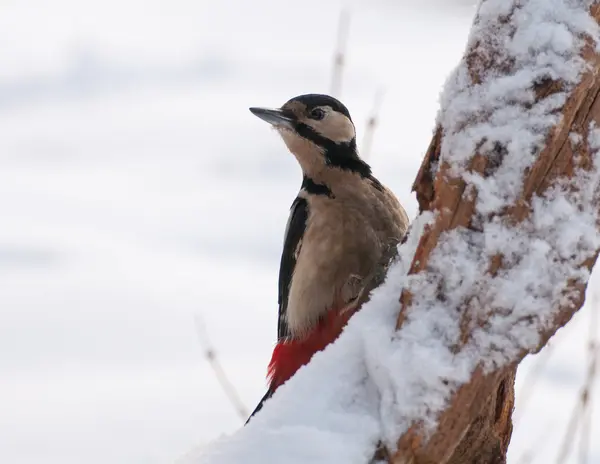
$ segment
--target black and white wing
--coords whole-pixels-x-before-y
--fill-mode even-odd
[[[290,335],[287,323],[287,319],[286,315],[291,282],[302,241],[308,218],[308,204],[305,198],[297,197],[292,204],[284,238],[284,243],[280,266],[278,300],[279,307],[278,326],[278,340],[283,339]]]

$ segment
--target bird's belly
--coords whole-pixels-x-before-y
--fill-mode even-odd
[[[335,228],[342,223],[307,228],[297,260],[290,289],[287,312],[287,321],[291,334],[295,337],[299,337],[310,331],[329,310],[341,310],[361,290],[360,282],[370,271],[379,258],[380,251],[377,239],[368,233],[345,233],[344,229]]]

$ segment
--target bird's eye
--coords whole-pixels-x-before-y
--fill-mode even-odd
[[[325,113],[321,108],[314,108],[310,113],[310,115],[311,119],[320,120],[324,119]]]

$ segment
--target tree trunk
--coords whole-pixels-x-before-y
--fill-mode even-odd
[[[525,105],[517,100],[514,104],[534,115],[536,109],[563,93],[565,98],[541,148],[528,168],[524,170],[518,196],[510,202],[492,211],[481,212],[477,206],[481,184],[493,179],[507,166],[510,139],[489,143],[484,133],[477,140],[473,150],[461,169],[446,159],[446,141],[457,131],[465,132],[483,122],[493,120],[495,110],[473,110],[472,118],[458,127],[452,127],[452,118],[441,115],[437,129],[413,186],[421,211],[435,212],[434,219],[422,235],[409,273],[436,272],[429,269],[430,257],[446,233],[455,230],[464,230],[474,247],[482,246],[484,230],[490,223],[501,224],[507,228],[518,228],[528,221],[534,223],[534,198],[545,196],[559,186],[575,194],[588,187],[576,176],[584,170],[594,170],[595,147],[588,130],[600,124],[600,56],[596,49],[597,36],[582,34],[583,43],[578,54],[588,65],[573,82],[549,75],[534,82],[532,101]],[[528,353],[539,351],[556,331],[565,324],[583,304],[587,282],[565,276],[564,294],[570,297],[556,302],[549,321],[537,321],[531,316],[524,322],[536,327],[540,336],[535,344],[517,347],[506,362],[485,367],[483,358],[467,383],[457,386],[444,411],[438,417],[435,431],[426,431],[417,421],[399,438],[397,452],[387,454],[389,462],[396,464],[504,463],[512,431],[511,417],[514,404],[514,382],[517,365]],[[515,76],[523,70],[520,63],[503,49],[521,33],[519,19],[527,1],[505,1],[504,6],[513,6],[493,19],[489,7],[500,3],[496,0],[483,0],[463,62],[464,78],[468,79],[464,92],[478,91],[493,79]],[[490,258],[485,279],[455,311],[460,321],[460,340],[453,348],[456,354],[473,345],[474,331],[484,328],[490,317],[507,316],[507,310],[493,300],[479,299],[480,295],[494,286],[496,275],[507,276],[520,262],[498,253]],[[403,326],[411,313],[417,294],[405,288],[401,296],[401,309],[397,326],[401,336]],[[596,244],[593,251],[574,266],[582,270],[591,270],[599,251]],[[599,209],[598,194],[594,192],[578,208]],[[581,4],[590,6],[591,17],[597,22],[600,18],[600,6],[581,0]],[[447,300],[444,288],[445,276],[439,275],[438,299]],[[487,321],[474,312],[473,306],[491,305],[486,308]],[[506,337],[510,337],[517,326],[516,322],[506,327]],[[540,263],[541,266],[563,265],[567,258],[561,262]]]

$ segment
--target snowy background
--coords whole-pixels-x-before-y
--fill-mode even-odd
[[[201,313],[223,364],[249,409],[264,394],[264,375],[276,333],[276,280],[282,238],[289,208],[301,181],[299,168],[272,131],[246,109],[250,106],[277,106],[299,93],[328,92],[341,3],[306,0],[300,4],[272,0],[72,1],[0,1],[0,462],[19,464],[165,463],[242,425],[204,359],[194,326],[194,315]],[[397,193],[412,218],[417,204],[409,190],[430,138],[443,81],[462,54],[474,10],[470,1],[366,1],[354,3],[341,99],[350,107],[360,139],[378,87],[386,90],[370,161],[377,176]],[[510,462],[516,462],[528,448],[535,448],[535,463],[553,462],[586,372],[589,312],[587,308],[557,338],[521,417],[518,405]],[[600,440],[592,440],[592,462],[600,463]],[[519,380],[537,360],[527,360]],[[600,437],[600,419],[591,434]]]

